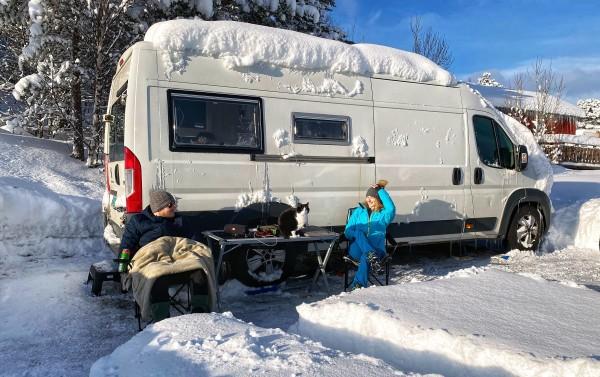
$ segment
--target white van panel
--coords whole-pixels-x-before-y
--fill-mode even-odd
[[[167,89],[150,88],[150,103],[156,104],[154,116],[159,117],[159,122],[151,121],[151,143],[153,151],[149,157],[158,165],[153,185],[170,191],[178,198],[180,211],[234,209],[239,195],[262,190],[267,182],[273,196],[286,203],[286,197],[293,194],[302,202],[311,202],[311,222],[315,225],[336,225],[345,224],[346,209],[355,206],[365,188],[375,180],[374,164],[363,163],[335,163],[297,162],[293,157],[287,160],[275,162],[252,161],[249,154],[191,152],[169,151]],[[235,94],[253,95],[262,99],[265,155],[276,157],[293,152],[303,157],[330,157],[352,158],[352,140],[345,145],[305,144],[296,143],[292,146],[277,148],[273,135],[278,129],[287,131],[291,140],[294,134],[292,113],[343,116],[351,118],[351,136],[363,136],[368,145],[374,146],[372,107],[337,102],[330,98],[313,101],[311,97],[279,98],[270,93],[238,90]],[[207,85],[172,85],[171,89],[184,89],[199,93],[206,93]]]
[[[469,205],[464,205],[468,189],[465,179],[468,165],[466,128],[462,112],[458,108],[451,112],[418,111],[399,107],[393,108],[387,103],[383,108],[380,103],[375,102],[374,116],[376,128],[377,178],[389,180],[389,190],[396,204],[397,212],[396,222],[405,224],[420,223],[432,225],[437,221],[438,238],[447,238],[441,229],[452,224],[454,238],[460,238],[462,219],[468,216]],[[463,178],[457,186],[453,184],[454,169],[459,169]]]
[[[424,84],[419,84],[392,80],[372,79],[373,101],[382,105],[385,103],[411,105],[417,106],[417,109],[427,108],[429,110],[435,110],[428,107],[439,108],[462,109],[462,104],[458,88]]]

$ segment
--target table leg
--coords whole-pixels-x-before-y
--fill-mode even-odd
[[[320,252],[317,248],[316,252],[317,254],[318,265],[317,269],[314,274],[312,282],[309,290],[312,291],[316,285],[318,281],[319,276],[323,273],[323,267],[322,269],[323,264],[323,260]]]
[[[325,285],[327,291],[329,291],[329,287],[328,280],[326,274],[326,267],[329,260],[335,244],[337,240],[333,240],[329,245],[324,260],[322,257],[320,251],[316,248],[317,257],[318,261],[318,268],[315,272],[311,286],[311,290],[315,286],[317,282],[320,275],[322,274]]]
[[[221,312],[221,300],[220,283],[219,285],[220,278],[220,274],[222,262],[225,251],[225,244],[220,244],[220,250],[215,274],[216,276],[216,284],[217,308],[218,312]]]

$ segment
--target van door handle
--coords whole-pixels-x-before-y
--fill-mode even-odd
[[[461,168],[454,168],[453,170],[452,179],[453,185],[460,185],[462,181],[462,172]]]
[[[478,167],[474,169],[474,182],[475,184],[479,184],[483,183],[483,172],[482,168]]]
[[[114,171],[114,178],[117,185],[120,185],[120,181],[119,166],[118,164],[115,164]]]

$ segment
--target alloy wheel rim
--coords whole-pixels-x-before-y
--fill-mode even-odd
[[[538,239],[539,233],[539,226],[538,222],[536,218],[530,214],[521,217],[517,224],[517,242],[522,246],[528,249],[532,248],[535,244]]]
[[[269,249],[249,249],[247,253],[246,262],[247,262],[248,270],[251,274],[256,275],[263,273],[268,276],[271,275],[277,271],[283,269],[286,255],[285,250]]]

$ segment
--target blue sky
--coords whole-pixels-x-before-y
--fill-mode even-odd
[[[337,0],[332,16],[335,23],[343,28],[355,42],[381,44],[407,50],[412,49],[412,37],[410,31],[410,19],[415,16],[421,17],[423,26],[443,35],[449,45],[454,58],[450,70],[458,79],[477,78],[482,71],[490,71],[497,80],[508,86],[515,72],[531,71],[532,65],[538,57],[551,66],[555,72],[563,76],[566,88],[564,97],[573,102],[581,98],[600,97],[600,0],[495,0]]]

